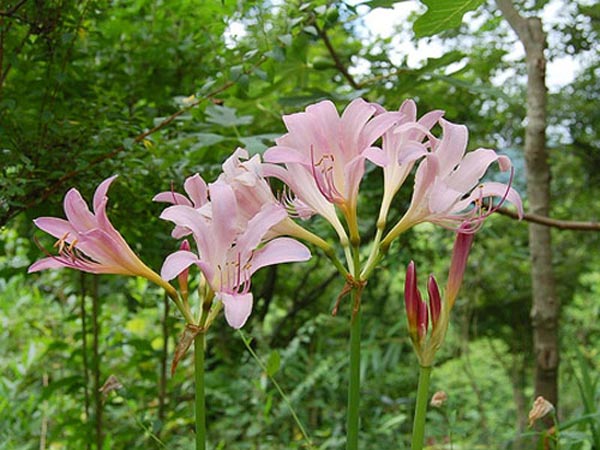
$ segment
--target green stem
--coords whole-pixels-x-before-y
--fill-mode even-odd
[[[420,366],[418,385],[415,414],[414,419],[413,429],[411,450],[422,450],[424,444],[425,422],[427,407],[430,378],[432,367],[430,366],[426,367]]]
[[[366,279],[368,278],[379,261],[380,250],[379,248],[381,240],[383,233],[383,229],[385,226],[384,222],[381,227],[378,225],[375,237],[373,241],[371,250],[369,256],[365,265],[361,273],[361,279]]]
[[[205,333],[201,332],[194,338],[195,394],[195,414],[196,436],[196,450],[206,450],[206,429],[205,406],[204,366],[204,359],[205,353],[204,349]]]
[[[358,450],[359,420],[360,380],[360,344],[361,324],[360,293],[359,289],[354,289],[352,293],[352,307],[355,308],[358,304],[358,310],[353,312],[350,333],[350,362],[347,419],[347,437],[346,450]]]

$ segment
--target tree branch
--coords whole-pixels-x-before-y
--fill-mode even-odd
[[[12,7],[6,10],[0,10],[0,16],[4,16],[9,17],[13,15],[18,9],[25,4],[27,0],[20,0],[19,2]]]
[[[573,221],[554,219],[537,214],[529,213],[525,213],[522,219],[525,221],[563,230],[588,231],[600,231],[600,222],[593,222]],[[501,208],[496,212],[514,219],[519,218],[517,213],[511,210],[505,208]]]
[[[109,159],[126,150],[122,144],[109,152],[98,156],[90,161],[83,167],[69,171],[56,180],[50,185],[37,191],[34,191],[27,196],[34,199],[22,205],[12,207],[0,219],[0,225],[7,222],[10,218],[21,212],[26,210],[42,202],[48,198],[60,188],[64,183],[78,175],[87,172],[100,163]],[[239,77],[225,83],[187,106],[179,110],[152,128],[134,137],[132,142],[137,143],[142,142],[145,138],[166,127],[170,124],[178,117],[208,100],[213,100],[215,96],[227,90],[236,84]],[[240,77],[250,73],[263,63],[267,58],[262,57],[251,68],[240,73]]]
[[[316,23],[313,23],[314,28],[316,29],[318,34],[323,41],[328,51],[332,58],[337,69],[349,83],[353,88],[358,90],[361,86],[348,71],[331,42],[329,38],[325,29],[321,29]]]

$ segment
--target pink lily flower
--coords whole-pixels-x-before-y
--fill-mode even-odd
[[[184,205],[196,208],[196,209],[203,210],[205,215],[210,216],[210,211],[207,207],[208,201],[208,189],[206,183],[198,173],[187,178],[184,183],[184,189],[188,197],[180,193],[173,191],[168,191],[162,192],[154,196],[153,201],[167,203],[175,205]],[[176,239],[182,238],[190,234],[190,231],[180,226],[176,226],[172,233],[172,237]]]
[[[522,201],[518,193],[508,185],[497,182],[479,182],[492,162],[497,162],[502,172],[512,169],[509,157],[497,154],[494,150],[480,148],[465,155],[468,135],[466,126],[453,124],[441,118],[439,122],[443,130],[443,136],[425,157],[417,169],[412,200],[408,210],[383,241],[382,245],[388,244],[403,231],[419,223],[428,222],[439,224],[447,228],[456,229],[466,221],[478,226],[494,209],[490,207],[486,212],[483,199],[496,197],[509,202],[516,206],[520,217],[523,213]],[[478,227],[474,227],[471,232],[476,231]]]
[[[303,112],[284,116],[283,120],[288,130],[287,134],[276,140],[277,145],[268,149],[264,156],[265,161],[272,163],[284,163],[287,169],[275,168],[267,175],[278,177],[288,185],[299,200],[309,209],[322,216],[331,223],[343,240],[347,236],[336,214],[334,205],[338,205],[347,216],[355,215],[359,185],[365,170],[364,164],[366,159],[380,166],[384,166],[388,161],[381,149],[372,144],[396,123],[397,115],[386,113],[373,117],[378,107],[356,98],[345,110],[340,117],[332,102],[324,101],[310,106]]]
[[[250,291],[251,277],[259,268],[275,264],[298,261],[307,261],[310,257],[310,251],[302,244],[290,238],[283,237],[271,240],[262,245],[269,230],[287,217],[285,210],[273,204],[266,204],[248,221],[244,230],[239,233],[238,226],[240,211],[233,188],[221,180],[214,183],[209,186],[212,209],[212,216],[209,221],[196,209],[188,205],[180,205],[172,206],[164,210],[160,217],[190,230],[197,244],[198,255],[190,251],[180,250],[168,256],[163,265],[161,275],[168,280],[175,278],[193,264],[199,267],[213,291],[224,306],[226,320],[232,327],[239,329],[245,324],[252,310],[253,297]]]
[[[271,165],[262,163],[259,155],[255,155],[249,159],[248,151],[239,147],[225,162],[222,166],[223,170],[217,181],[228,184],[233,189],[237,202],[239,216],[242,222],[242,228],[246,226],[247,222],[253,217],[266,205],[272,205],[285,211],[289,210],[282,201],[276,198],[265,178],[265,173]],[[287,213],[283,220],[274,226],[268,233],[269,238],[281,235],[288,235],[298,237],[306,237],[306,231],[293,222]]]
[[[65,267],[97,274],[115,274],[141,276],[173,292],[173,288],[143,263],[131,249],[120,233],[111,224],[106,214],[106,208],[108,200],[107,191],[116,176],[112,176],[101,183],[96,190],[93,199],[93,214],[89,209],[85,201],[76,189],[70,189],[65,196],[64,203],[64,209],[67,220],[51,217],[43,217],[33,220],[36,226],[58,239],[55,245],[58,249],[58,255],[50,255],[32,264],[28,269],[29,273],[49,269]]]
[[[382,147],[384,153],[388,159],[389,163],[383,167],[384,177],[384,193],[379,218],[379,222],[385,222],[391,202],[409,174],[417,160],[428,154],[429,149],[437,144],[437,139],[431,134],[430,130],[445,113],[439,109],[427,113],[417,121],[417,108],[414,100],[405,100],[399,109],[398,126],[384,133]],[[425,138],[429,139],[423,142]]]

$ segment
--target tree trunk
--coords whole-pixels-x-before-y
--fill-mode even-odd
[[[531,213],[548,216],[550,207],[550,171],[546,146],[546,97],[545,72],[546,62],[544,54],[546,39],[540,18],[535,17],[523,18],[515,9],[511,0],[496,0],[497,5],[510,25],[517,34],[525,49],[528,79],[527,84],[527,119],[525,143],[525,153],[527,184],[527,195]],[[559,360],[558,337],[559,302],[556,293],[552,262],[551,233],[550,228],[542,225],[529,223],[529,243],[532,271],[532,287],[533,291],[531,317],[533,329],[534,352],[536,356],[535,385],[535,396],[541,395],[556,406],[558,399],[557,381]]]

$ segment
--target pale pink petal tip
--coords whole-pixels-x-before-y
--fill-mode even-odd
[[[222,302],[223,302],[225,317],[229,325],[235,329],[239,329],[243,327],[251,313],[253,304],[253,298],[251,293],[243,294],[230,294],[220,293],[218,295]]]

